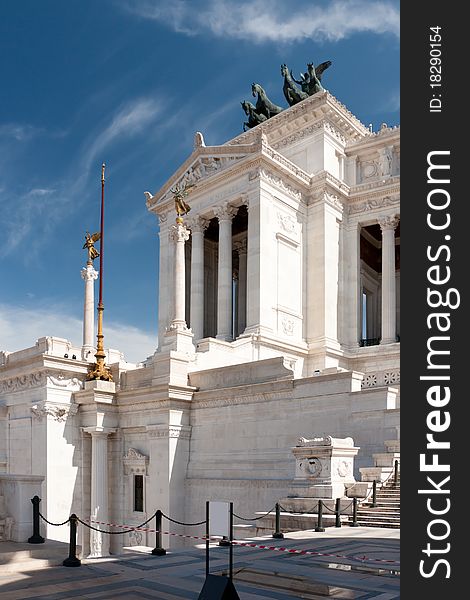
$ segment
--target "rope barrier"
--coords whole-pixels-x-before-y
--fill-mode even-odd
[[[330,553],[324,553],[313,551],[296,549],[283,547],[271,546],[261,544],[257,544],[232,540],[232,544],[243,547],[247,547],[266,550],[269,550],[294,554],[341,558],[349,560],[359,560],[371,562],[380,562],[394,564],[400,564],[399,561],[366,557],[366,556],[359,557]],[[218,541],[221,536],[196,536],[165,531],[158,531],[152,528],[141,529],[139,530],[150,532],[159,533],[167,535],[192,539],[203,541],[209,540]],[[96,521],[93,522],[105,525],[119,527],[129,527],[126,525],[119,525]]]
[[[246,521],[256,521],[261,519],[265,517],[271,513],[275,510],[275,506],[273,506],[271,510],[268,511],[268,512],[261,516],[252,518],[245,518],[233,513],[233,516],[241,520]]]
[[[62,523],[55,523],[51,522],[48,520],[39,512],[39,516],[48,524],[52,526],[60,526],[64,525],[70,521],[70,517]]]
[[[186,526],[197,526],[201,525],[206,524],[207,520],[195,523],[186,523],[175,520],[170,517],[166,515],[162,512],[162,516],[169,521],[176,524]]]
[[[77,517],[77,521],[79,522],[88,528],[98,532],[101,533],[112,535],[118,535],[132,531],[134,531],[140,528],[133,528],[127,529],[123,531],[107,531],[99,529],[93,526]],[[119,527],[118,525],[110,524],[106,524],[106,525]],[[95,522],[97,521],[92,521]],[[96,522],[99,523],[101,522]]]

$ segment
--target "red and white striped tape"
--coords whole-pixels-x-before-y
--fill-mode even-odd
[[[356,561],[360,560],[364,562],[375,562],[400,565],[399,561],[375,558],[370,558],[365,556],[355,557],[331,553],[324,553],[306,550],[295,549],[277,546],[271,546],[246,542],[241,542],[236,540],[232,540],[233,544],[238,546],[289,553],[293,554],[314,556],[339,558]],[[125,525],[110,523],[87,519],[89,522],[107,526],[127,529],[130,531],[141,531],[158,533],[157,529],[149,528],[141,528],[130,525]],[[160,531],[161,534],[192,539],[204,541],[208,539],[215,541],[220,540],[220,537],[203,537],[164,531]]]

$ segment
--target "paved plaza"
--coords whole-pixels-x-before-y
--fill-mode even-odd
[[[254,538],[248,541],[258,544],[298,549],[339,556],[303,555],[238,546],[234,547],[234,584],[241,600],[263,600],[341,598],[364,600],[393,600],[399,597],[399,531],[381,528],[331,528],[322,534],[308,531],[290,533],[282,540],[274,540],[270,537]],[[83,560],[80,568],[69,568],[58,566],[67,555],[67,545],[53,542],[38,546],[0,542],[0,600],[56,600],[85,598],[130,600],[134,599],[197,600],[205,580],[205,560],[204,545],[174,551],[161,558],[134,552],[115,557]],[[228,548],[213,545],[211,549],[211,573],[221,574],[226,572],[228,564]]]

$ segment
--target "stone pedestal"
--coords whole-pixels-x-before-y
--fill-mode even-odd
[[[329,435],[310,439],[300,438],[296,447],[292,448],[296,463],[295,477],[289,489],[289,497],[281,500],[281,504],[289,510],[298,510],[299,500],[312,499],[332,500],[345,497],[345,486],[355,483],[354,473],[354,458],[358,452],[359,448],[354,446],[353,438],[333,438]]]

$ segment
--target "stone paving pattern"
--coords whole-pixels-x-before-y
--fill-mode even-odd
[[[138,599],[197,600],[204,583],[205,573],[205,557],[203,545],[171,552],[163,557],[155,557],[140,553],[133,553],[105,559],[84,559],[80,568],[56,566],[36,569],[31,562],[1,561],[14,544],[0,542],[0,600],[56,600],[85,598],[127,600]],[[234,583],[241,600],[276,600],[300,598],[316,600],[327,596],[301,591],[293,592],[285,589],[285,580],[278,585],[268,588],[243,579],[245,573],[256,571],[271,573],[275,571],[285,576],[306,577],[308,581],[343,588],[328,598],[351,598],[355,600],[393,600],[399,598],[400,575],[389,572],[390,565],[383,565],[363,559],[353,560],[298,555],[251,548],[234,547]],[[323,533],[307,531],[286,534],[285,540],[274,540],[270,537],[256,538],[257,543],[358,557],[376,558],[399,561],[399,531],[380,528],[344,528],[338,529],[332,528]],[[211,573],[220,573],[228,568],[228,549],[213,545],[211,549]],[[339,568],[327,567],[333,563],[342,564]]]

